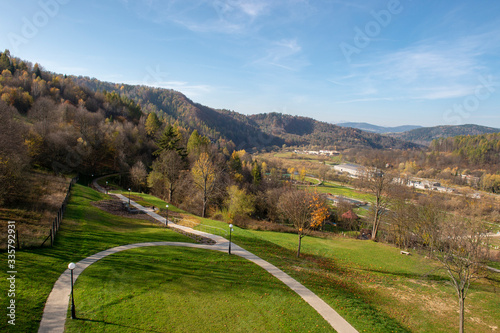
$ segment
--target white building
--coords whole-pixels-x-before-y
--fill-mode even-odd
[[[363,171],[364,168],[362,166],[353,164],[338,164],[340,165],[335,165],[333,168],[336,172],[341,173],[346,173],[353,177],[357,177],[361,175],[362,175]]]

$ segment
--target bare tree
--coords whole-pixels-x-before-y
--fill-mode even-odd
[[[137,161],[134,165],[130,170],[130,175],[132,182],[136,187],[140,192],[142,188],[142,187],[146,185],[147,172],[145,167],[142,161]]]
[[[385,173],[378,169],[365,169],[357,181],[360,187],[366,188],[375,197],[375,201],[372,205],[370,213],[371,213],[373,226],[372,229],[372,240],[376,240],[382,217],[386,212],[388,203],[387,196],[393,177],[389,173]]]
[[[278,204],[278,209],[285,218],[293,224],[298,233],[299,238],[298,242],[297,257],[300,257],[301,244],[301,240],[307,233],[311,226],[311,215],[313,211],[312,202],[312,193],[302,190],[291,190],[281,195]]]
[[[328,173],[331,169],[331,167],[330,167],[325,164],[322,164],[318,169],[318,175],[321,182],[323,183],[326,181],[328,174]]]
[[[167,197],[168,201],[172,201],[173,194],[177,187],[177,186],[181,172],[184,168],[184,164],[182,159],[176,151],[172,150],[167,150],[161,152],[158,158],[153,163],[152,170],[148,177],[148,186],[154,189]]]
[[[445,270],[457,293],[459,305],[459,332],[464,333],[464,323],[465,301],[471,282],[484,276],[487,260],[489,256],[488,245],[488,240],[484,229],[484,225],[478,221],[462,218],[448,217],[443,219],[435,227],[435,231],[421,234],[424,243],[428,243],[428,247],[431,256],[438,260]]]

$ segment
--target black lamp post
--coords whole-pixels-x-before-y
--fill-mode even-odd
[[[168,225],[168,217],[169,209],[168,211],[169,206],[167,203],[166,208],[166,212],[165,227],[169,226]]]
[[[76,266],[75,263],[70,263],[68,266],[71,272],[71,298],[72,302],[71,307],[71,317],[72,319],[76,319],[75,308],[74,300],[73,287],[73,270],[74,270]]]
[[[129,203],[129,210],[130,208],[130,200],[131,192],[131,188],[128,188],[129,194],[129,200],[128,205]]]
[[[233,229],[233,225],[231,224],[229,224],[230,237],[228,238],[230,238],[229,241],[229,249],[228,254],[231,255],[231,238]]]
[[[106,194],[108,194],[108,181],[106,181]]]

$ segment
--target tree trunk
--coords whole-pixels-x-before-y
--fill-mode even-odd
[[[378,207],[374,208],[376,209],[374,215],[374,219],[372,231],[372,235],[371,240],[375,240],[377,235],[379,224],[379,211]]]
[[[297,259],[300,255],[301,243],[302,236],[299,232],[298,250],[297,251]]]
[[[460,309],[459,314],[459,333],[464,333],[464,308],[465,298],[463,294],[464,293],[460,293],[459,298],[459,305]]]
[[[200,217],[204,218],[205,217],[206,207],[206,201],[204,197],[203,201],[202,216]]]
[[[174,190],[172,185],[170,185],[169,190],[169,196],[168,194],[169,203],[173,202],[172,201],[172,198]]]

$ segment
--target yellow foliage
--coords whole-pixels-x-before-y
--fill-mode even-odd
[[[311,221],[310,225],[312,228],[316,228],[322,225],[325,220],[329,217],[329,213],[328,208],[324,201],[323,201],[318,193],[314,193],[310,206],[312,209],[311,217]]]

